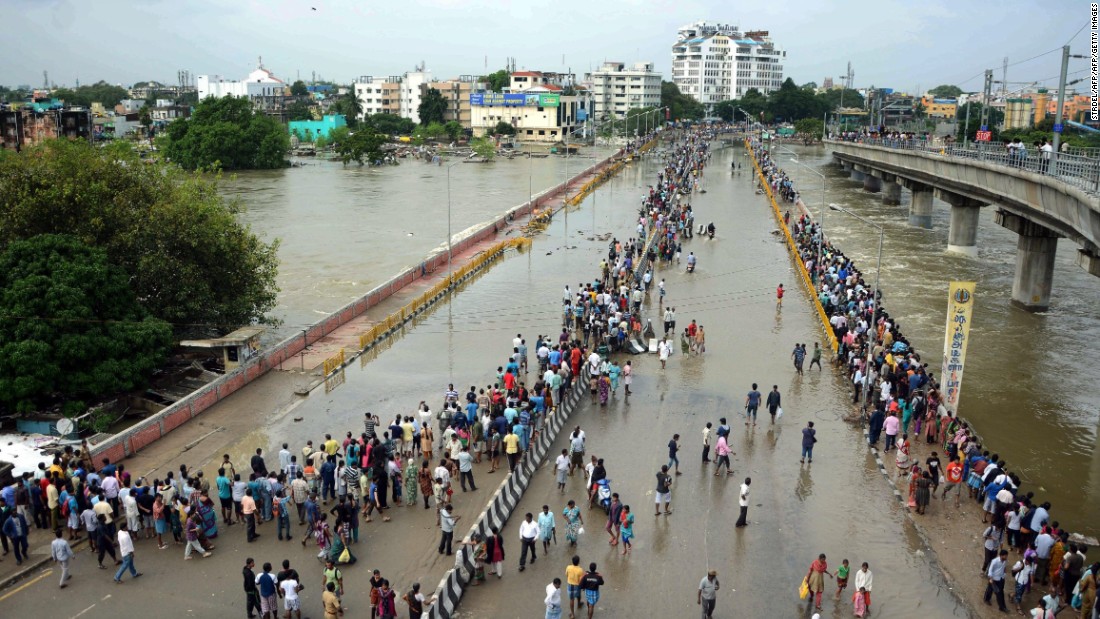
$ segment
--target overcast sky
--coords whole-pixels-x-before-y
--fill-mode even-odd
[[[676,27],[702,19],[768,31],[787,54],[784,73],[800,83],[840,77],[851,60],[855,87],[878,86],[912,91],[951,82],[973,92],[982,89],[981,71],[994,67],[998,81],[1004,56],[1013,64],[1061,47],[1088,22],[1088,1],[1007,0],[999,3],[950,0],[846,0],[842,2],[796,0],[743,3],[726,0],[399,0],[395,2],[336,0],[0,0],[3,34],[0,38],[0,84],[40,86],[46,69],[52,82],[67,85],[105,80],[124,85],[148,79],[175,83],[178,70],[242,79],[262,56],[265,67],[287,81],[317,75],[345,83],[360,75],[399,75],[423,60],[437,79],[500,69],[511,56],[520,68],[583,73],[605,61],[653,61],[668,79]],[[1008,68],[1008,82],[1043,80],[1056,87],[1060,55],[1056,52]],[[1087,54],[1088,29],[1073,39],[1074,52]],[[1071,60],[1070,73],[1087,68],[1087,60]]]

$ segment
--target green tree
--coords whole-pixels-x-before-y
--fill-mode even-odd
[[[954,85],[943,84],[929,90],[929,94],[936,98],[955,98],[964,93],[962,89]]]
[[[481,81],[485,82],[489,91],[494,92],[501,92],[504,88],[509,86],[511,79],[510,73],[506,70],[502,69],[482,77]]]
[[[980,128],[983,105],[977,101],[968,103],[958,108],[956,113],[957,129],[957,139],[962,142],[964,138],[975,141],[976,133]],[[1003,123],[1004,113],[996,108],[990,107],[987,124],[994,133],[993,139],[997,138],[996,127]],[[967,123],[968,109],[969,107],[969,124]]]
[[[369,116],[366,120],[366,124],[381,133],[389,135],[409,135],[415,130],[416,126],[411,120],[394,114],[386,113],[380,113]]]
[[[855,89],[837,88],[831,89],[817,95],[818,100],[822,102],[825,110],[832,111],[838,109],[842,103],[844,108],[863,108],[865,104],[864,97]]]
[[[716,103],[713,109],[713,114],[719,117],[726,122],[731,122],[734,118],[736,111],[737,101],[733,100],[729,100]]]
[[[106,251],[88,246],[71,236],[43,234],[8,244],[0,257],[0,403],[19,413],[35,412],[60,401],[64,414],[71,416],[83,411],[91,399],[137,388],[164,359],[172,338],[171,325],[148,315],[129,286],[129,274],[109,260]]]
[[[497,125],[493,129],[492,133],[496,135],[506,135],[513,136],[517,133],[515,127],[510,123],[503,121],[498,121]]]
[[[813,81],[802,84],[801,88],[805,90],[816,91],[818,87],[817,82]]]
[[[688,120],[701,119],[705,113],[704,106],[690,96],[681,93],[675,83],[662,81],[661,88],[661,107],[669,107],[670,117],[674,120]]]
[[[345,165],[354,161],[362,166],[365,158],[367,164],[381,160],[383,156],[382,146],[386,143],[386,137],[382,134],[369,127],[360,127],[345,140],[336,144],[335,150]]]
[[[794,127],[796,132],[810,139],[819,139],[822,137],[824,126],[823,120],[819,118],[804,118],[794,122]]]
[[[168,139],[165,148],[165,154],[172,161],[189,170],[218,168],[227,170],[280,168],[286,166],[285,156],[289,146],[289,134],[281,123],[261,113],[254,112],[251,103],[245,99],[228,96],[219,99],[209,98],[199,103],[191,117],[177,119],[167,126]]]
[[[346,127],[337,127],[329,131],[327,138],[328,142],[332,144],[337,144],[346,141],[350,138],[351,132],[349,128],[345,126]]]
[[[139,112],[139,121],[148,136],[149,129],[153,125],[150,108],[147,106],[143,106]]]
[[[296,96],[304,96],[309,94],[308,86],[301,80],[296,80],[291,86],[291,95]]]
[[[427,125],[431,123],[437,123],[442,124],[444,121],[444,115],[448,106],[447,101],[439,90],[434,88],[429,88],[423,96],[420,104],[418,107],[418,113],[421,125]]]
[[[127,143],[98,149],[84,142],[51,140],[17,153],[0,151],[0,251],[15,242],[43,234],[70,234],[88,245],[105,251],[111,263],[123,268],[140,303],[151,315],[179,326],[181,332],[208,333],[266,320],[264,315],[276,305],[277,242],[266,244],[237,220],[239,204],[225,201],[220,195],[215,181],[164,163],[143,163]]]
[[[791,78],[787,78],[779,89],[770,93],[766,110],[775,118],[790,122],[804,118],[820,118],[824,115],[825,110],[820,101],[816,99],[812,92],[798,87]]]
[[[470,145],[476,155],[490,161],[495,158],[496,152],[496,147],[492,140],[488,138],[483,137],[474,139]]]
[[[354,88],[349,93],[340,99],[338,108],[345,116],[346,121],[349,127],[353,129],[358,127],[359,121],[363,115],[362,101],[354,94]]]
[[[760,113],[764,111],[768,104],[768,98],[755,88],[748,88],[739,101],[739,107],[743,109],[749,115],[753,121],[760,121]]]
[[[464,128],[459,122],[451,120],[444,125],[444,129],[448,137],[453,141],[459,140],[464,135]]]
[[[302,121],[313,120],[313,116],[310,105],[303,101],[297,101],[290,104],[286,109],[287,117],[289,121]]]
[[[109,84],[102,80],[93,84],[83,86],[73,89],[62,88],[53,90],[52,96],[72,105],[88,107],[94,102],[102,103],[108,109],[112,108],[123,99],[129,99],[129,92],[122,87]]]
[[[926,113],[926,109],[920,99],[916,99],[914,105],[914,119],[919,120],[925,117]]]

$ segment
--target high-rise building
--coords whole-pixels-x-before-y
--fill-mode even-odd
[[[779,89],[783,81],[783,63],[787,53],[773,44],[768,31],[742,31],[735,25],[701,21],[679,28],[676,42],[672,47],[672,79],[682,93],[689,95],[705,105],[709,114],[714,104],[723,101],[742,97],[748,89],[755,88],[764,94]]]
[[[660,106],[662,75],[655,71],[653,63],[641,62],[628,66],[620,62],[605,62],[598,70],[588,74],[586,78],[594,98],[595,113],[597,120],[612,114],[622,119],[630,109],[643,108],[655,108]]]
[[[396,114],[419,123],[419,108],[422,98],[422,93],[427,90],[422,86],[432,81],[430,70],[425,70],[421,64],[415,70],[396,76],[377,78],[370,76],[362,76],[354,82],[354,95],[360,100],[363,115],[382,113]]]

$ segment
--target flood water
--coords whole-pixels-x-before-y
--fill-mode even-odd
[[[870,562],[876,574],[875,602],[879,615],[897,617],[967,617],[867,454],[858,433],[839,419],[846,407],[844,383],[828,370],[796,378],[788,358],[793,343],[813,341],[819,332],[804,295],[788,295],[781,312],[775,311],[774,286],[795,278],[766,203],[753,194],[750,175],[727,172],[732,157],[748,162],[740,148],[719,151],[708,171],[707,194],[692,198],[699,220],[716,222],[716,240],[692,240],[683,249],[699,255],[699,269],[690,276],[674,264],[659,269],[681,326],[696,318],[710,334],[706,356],[687,359],[677,351],[663,372],[654,356],[634,357],[636,393],[627,404],[621,391],[608,407],[580,406],[571,421],[585,426],[590,452],[605,458],[613,487],[635,511],[637,539],[633,556],[623,559],[603,538],[601,511],[584,510],[589,525],[576,550],[560,543],[523,574],[518,574],[518,518],[512,518],[504,532],[508,554],[504,581],[469,591],[460,608],[465,617],[536,616],[542,612],[543,589],[577,551],[585,564],[596,560],[607,581],[599,616],[688,616],[696,614],[695,589],[709,567],[720,572],[719,616],[810,616],[796,589],[811,560],[824,551],[834,569],[841,559]],[[263,444],[274,450],[282,440],[297,446],[323,432],[359,431],[364,410],[386,417],[411,411],[421,399],[438,405],[447,383],[484,385],[507,356],[515,332],[530,338],[559,331],[561,286],[591,280],[608,245],[592,233],[631,234],[639,198],[655,172],[636,163],[539,236],[527,252],[512,254],[404,331],[392,345],[368,354],[346,369],[346,381],[328,394],[320,387],[285,416],[278,417],[228,451],[237,458]],[[389,536],[374,528],[360,557],[362,566],[380,565],[401,591],[416,579],[431,590],[450,564],[427,547],[437,535],[431,526],[418,527],[429,540],[407,541],[405,552],[381,554]],[[699,459],[700,430],[723,416],[731,418],[735,476],[715,478]],[[681,434],[683,475],[675,479],[673,516],[652,516],[654,474],[667,459],[667,444],[673,433]],[[776,383],[783,394],[784,417],[774,428],[763,418],[758,428],[745,428],[738,412],[752,381],[766,390]],[[518,512],[537,511],[544,502],[560,512],[566,499],[584,497],[580,477],[570,479],[566,497],[557,493],[550,470],[544,466],[522,501]],[[754,477],[748,529],[735,529],[738,484],[746,474]],[[800,428],[813,420],[820,440],[812,466],[799,466]],[[455,493],[462,535],[482,507]],[[848,595],[840,606],[827,598],[825,617],[851,616]],[[479,486],[500,482],[481,465],[474,469]],[[660,313],[650,304],[647,315],[659,323]],[[349,256],[351,268],[371,262]]]
[[[867,192],[831,161],[822,147],[793,147],[800,161],[827,176],[825,204],[837,203],[884,227],[882,284],[885,308],[898,320],[906,336],[938,374],[945,329],[948,281],[977,281],[975,310],[958,414],[971,422],[993,452],[998,452],[1039,498],[1053,503],[1052,517],[1071,529],[1094,535],[1100,533],[1094,506],[1100,498],[1100,450],[1097,445],[1100,416],[1100,381],[1096,381],[1095,344],[1100,338],[1100,280],[1075,265],[1076,243],[1063,239],[1059,244],[1049,311],[1038,313],[1027,312],[1010,304],[1018,236],[993,222],[994,204],[981,209],[977,259],[946,252],[950,206],[935,201],[932,231],[907,225],[910,192],[903,190],[901,206],[883,206],[880,195]],[[867,277],[873,277],[877,256],[878,233],[841,213],[828,211],[825,220],[825,234],[861,267]],[[794,181],[808,207],[818,216],[821,206],[821,179],[777,151],[772,154]]]
[[[305,167],[266,171],[240,172],[222,182],[222,194],[240,200],[245,209],[242,218],[266,241],[281,239],[278,304],[271,314],[284,322],[270,335],[276,339],[295,333],[364,294],[388,278],[419,261],[432,249],[446,244],[448,225],[448,168],[406,158],[399,166],[374,168],[351,166],[318,158],[302,158]],[[610,151],[603,148],[585,148],[579,156],[563,157],[499,159],[489,164],[456,164],[450,171],[451,229],[454,234],[496,217],[528,200],[529,191],[536,195],[597,162]]]

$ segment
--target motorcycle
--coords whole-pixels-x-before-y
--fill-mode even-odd
[[[696,263],[692,262],[691,262],[687,265],[686,271],[688,274],[693,273],[695,269]]]
[[[715,235],[716,229],[713,223],[712,223],[708,225],[707,229],[707,233],[710,239],[713,239]]]

